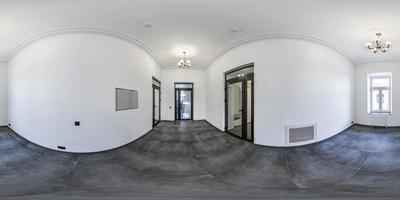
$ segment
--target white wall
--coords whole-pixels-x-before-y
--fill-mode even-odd
[[[354,68],[353,64],[340,54],[329,47],[308,41],[296,39],[266,39],[247,43],[230,50],[219,57],[207,68],[207,120],[220,129],[224,128],[224,72],[247,63],[255,62],[255,84],[254,88],[255,108],[255,143],[270,146],[286,146],[285,125],[297,125],[317,123],[318,141],[325,139],[336,134],[351,125],[353,117],[353,84]]]
[[[9,121],[16,132],[31,141],[49,148],[56,149],[58,145],[65,146],[67,151],[74,152],[91,152],[105,150],[117,147],[133,141],[147,132],[152,128],[152,96],[152,76],[159,77],[160,68],[153,58],[141,48],[128,41],[116,37],[92,33],[68,33],[42,39],[29,45],[16,54],[9,62],[9,116]],[[139,90],[139,109],[116,112],[115,107],[115,87]],[[81,121],[81,127],[74,126],[74,121]]]
[[[174,85],[175,82],[193,82],[194,89],[193,93],[194,97],[193,102],[193,116],[194,120],[199,120],[206,119],[206,85],[205,70],[200,70],[190,69],[186,70],[176,69],[164,69],[161,73],[161,77],[162,107],[162,120],[174,120],[175,118],[174,111],[175,113],[175,106],[174,99],[175,101],[174,92],[175,92]]]
[[[7,125],[7,64],[5,63],[0,62],[0,126],[4,126]]]
[[[355,75],[355,122],[360,124],[369,125],[373,122],[374,125],[383,126],[385,125],[385,119],[383,115],[369,115],[367,112],[367,73],[386,72],[392,72],[392,115],[387,116],[387,126],[400,126],[400,109],[397,102],[400,102],[400,94],[398,91],[400,87],[400,83],[399,79],[400,75],[400,63],[392,62],[388,63],[374,63],[364,64],[356,66]]]

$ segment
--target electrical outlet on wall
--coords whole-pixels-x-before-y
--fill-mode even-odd
[[[57,146],[58,149],[62,150],[66,150],[66,147],[64,146]]]

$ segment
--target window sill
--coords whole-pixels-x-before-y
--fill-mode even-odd
[[[386,112],[375,112],[371,113],[368,113],[368,115],[392,115],[392,113]]]

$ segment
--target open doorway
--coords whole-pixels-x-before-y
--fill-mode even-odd
[[[157,125],[160,122],[161,118],[161,82],[157,79],[153,77],[153,82],[152,86],[153,90],[153,127]]]
[[[193,83],[175,83],[175,120],[193,120]]]
[[[237,137],[250,141],[254,141],[254,64],[249,64],[234,69],[229,71],[225,73],[225,131]]]

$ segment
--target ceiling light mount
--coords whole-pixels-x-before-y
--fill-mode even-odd
[[[186,57],[187,52],[185,51],[181,52],[183,53],[183,59],[182,59],[178,62],[177,67],[180,69],[187,69],[191,68],[191,61],[188,59]]]
[[[137,24],[143,28],[148,29],[152,28],[152,24],[145,22],[140,22]]]
[[[230,31],[232,33],[236,33],[240,32],[244,30],[243,28],[231,28]]]
[[[380,32],[376,32],[375,35],[376,35],[376,39],[371,42],[367,42],[365,45],[367,49],[372,50],[370,51],[376,54],[379,50],[383,53],[386,53],[388,49],[392,47],[392,43],[389,41],[383,42],[381,39],[381,38],[383,34]]]

